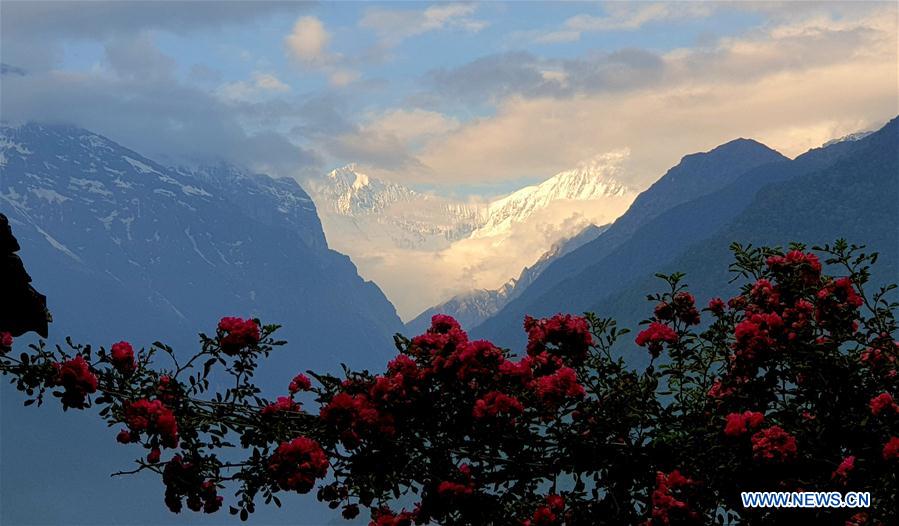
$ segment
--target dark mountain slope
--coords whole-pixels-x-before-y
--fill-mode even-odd
[[[715,296],[728,297],[736,292],[736,284],[728,286],[729,278],[728,265],[733,259],[728,247],[735,240],[744,244],[785,246],[793,240],[820,246],[841,237],[852,243],[866,245],[869,251],[879,252],[880,256],[872,274],[871,288],[899,281],[899,120],[893,120],[886,127],[858,142],[860,147],[839,159],[830,167],[763,188],[740,215],[710,238],[690,246],[677,259],[657,269],[665,272],[686,271],[686,281],[700,302]],[[622,291],[610,297],[596,299],[588,308],[607,315],[614,315],[623,323],[633,327],[648,315],[651,306],[643,300],[645,295],[658,289],[661,281],[648,275],[631,283]]]
[[[864,147],[865,139],[812,150],[792,161],[786,160],[765,164],[746,171],[720,190],[676,206],[647,221],[628,238],[619,242],[605,255],[598,253],[591,254],[586,250],[603,242],[608,232],[593,242],[561,259],[547,270],[571,272],[541,293],[540,279],[520,297],[474,331],[479,336],[493,339],[503,345],[518,346],[523,340],[520,324],[524,314],[545,315],[561,311],[580,312],[588,309],[599,299],[614,295],[630,282],[653,273],[682,254],[687,247],[711,236],[747,208],[758,191],[767,185],[817,171],[836,162],[840,158]]]

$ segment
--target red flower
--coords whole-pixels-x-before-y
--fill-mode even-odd
[[[783,280],[795,275],[804,285],[813,285],[817,283],[820,278],[822,267],[819,260],[815,254],[809,253],[804,253],[798,250],[794,250],[783,256],[770,256],[766,262],[768,267],[782,280]]]
[[[273,480],[285,491],[295,491],[299,493],[308,493],[312,488],[316,480],[326,476],[329,465],[327,456],[316,441],[306,437],[298,437],[289,442],[282,442],[269,460],[268,471]]]
[[[707,309],[716,315],[722,315],[725,309],[725,304],[721,298],[714,298],[709,301]]]
[[[364,394],[351,395],[345,392],[341,392],[334,396],[330,402],[320,410],[320,418],[337,430],[344,445],[349,448],[354,448],[358,446],[362,437],[366,435],[376,435],[393,436],[395,432],[392,416],[378,410]]]
[[[283,397],[278,397],[277,401],[266,406],[261,409],[260,414],[264,417],[273,417],[281,413],[299,412],[300,408],[300,405],[296,403],[290,398],[281,396]]]
[[[307,391],[311,390],[312,385],[310,379],[303,374],[299,374],[289,383],[289,392],[292,394],[302,391]]]
[[[0,349],[7,350],[11,348],[14,340],[10,332],[0,332]]]
[[[135,442],[138,437],[127,430],[123,429],[117,434],[116,438],[117,442],[124,444]]]
[[[871,399],[869,404],[871,412],[874,416],[879,416],[882,412],[887,411],[899,413],[899,406],[894,401],[892,397],[889,393],[884,392]]]
[[[817,292],[817,301],[816,320],[824,327],[832,331],[843,332],[855,332],[857,328],[857,321],[858,309],[865,301],[858,295],[851,280],[845,277],[830,282]]]
[[[133,435],[142,432],[159,435],[165,447],[176,448],[178,444],[178,427],[177,422],[172,411],[159,400],[141,399],[126,405],[124,413],[124,420]]]
[[[395,514],[385,507],[383,507],[373,513],[373,519],[369,524],[369,526],[412,526],[415,515],[404,510],[398,514]]]
[[[589,347],[593,344],[589,323],[585,318],[568,314],[557,314],[549,318],[537,319],[526,316],[524,322],[524,327],[528,335],[527,353],[533,356],[545,351],[558,356],[572,364],[579,364],[586,358]]]
[[[675,312],[676,317],[684,323],[688,325],[696,325],[700,323],[700,314],[695,305],[695,299],[693,295],[687,292],[678,292],[674,297],[672,301],[672,306]]]
[[[890,460],[899,459],[899,437],[892,436],[888,442],[884,445],[882,453],[884,460]]]
[[[548,408],[554,408],[568,400],[583,397],[585,393],[584,389],[578,382],[575,371],[568,367],[562,367],[552,374],[540,377],[534,380],[531,387],[535,391],[537,395]]]
[[[498,391],[491,391],[475,402],[472,414],[475,419],[493,418],[502,415],[517,415],[522,413],[523,407],[520,401],[513,396],[509,396]]]
[[[551,494],[546,497],[546,504],[537,508],[534,513],[531,519],[522,521],[522,526],[550,526],[559,524],[559,515],[564,511],[565,501],[564,497],[555,494]]]
[[[112,345],[110,354],[111,362],[118,371],[124,374],[132,372],[136,367],[136,363],[134,357],[134,352],[130,343],[122,341]]]
[[[764,421],[764,415],[760,412],[746,411],[742,413],[732,413],[726,416],[726,425],[724,430],[724,434],[731,437],[738,437],[756,429],[761,426]]]
[[[254,319],[243,319],[236,317],[226,317],[221,319],[218,325],[219,338],[219,342],[223,352],[228,355],[232,355],[236,354],[247,347],[258,344],[260,338],[259,325]]]
[[[160,459],[161,453],[159,448],[154,448],[147,454],[147,462],[153,464],[157,463]]]
[[[672,514],[694,520],[698,518],[697,514],[690,510],[687,503],[676,495],[675,490],[691,486],[697,483],[682,475],[679,470],[675,470],[668,474],[657,472],[656,481],[656,487],[651,495],[652,511],[652,518],[666,525],[671,524]]]
[[[844,458],[837,468],[832,474],[832,479],[836,480],[844,484],[848,481],[849,473],[854,470],[856,457],[851,455]]]
[[[796,439],[779,426],[775,425],[755,433],[752,437],[752,447],[754,458],[758,460],[781,462],[789,460],[795,457],[797,453]]]
[[[63,387],[64,391],[61,398],[64,408],[85,408],[87,395],[96,392],[98,385],[98,379],[90,370],[89,364],[79,355],[73,359],[62,363],[54,363],[57,373],[52,385]]]
[[[671,345],[676,344],[678,340],[678,336],[676,332],[668,326],[658,322],[653,322],[644,330],[638,334],[635,341],[638,346],[647,347],[653,357],[658,357],[663,348],[663,344]]]

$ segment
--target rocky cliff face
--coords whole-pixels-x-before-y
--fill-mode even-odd
[[[21,249],[13,234],[6,215],[0,214],[0,276],[3,282],[3,300],[0,304],[0,332],[8,332],[16,337],[28,332],[35,332],[46,338],[50,316],[46,308],[46,297],[35,290],[31,284],[31,278],[26,271],[22,261],[16,253]]]

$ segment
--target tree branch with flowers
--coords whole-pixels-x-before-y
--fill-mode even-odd
[[[98,408],[120,443],[144,450],[130,473],[153,471],[162,477],[165,504],[172,511],[230,512],[246,520],[260,502],[279,505],[284,494],[317,492],[318,499],[350,520],[366,510],[373,525],[450,524],[517,524],[528,526],[599,524],[772,524],[798,520],[875,524],[899,522],[899,419],[895,303],[888,298],[893,286],[870,290],[870,267],[878,257],[840,241],[811,251],[798,244],[787,250],[734,246],[734,274],[743,284],[738,295],[699,307],[679,274],[662,276],[666,290],[649,298],[656,306],[634,341],[652,358],[646,368],[630,368],[615,343],[628,333],[611,320],[590,315],[524,319],[529,342],[521,357],[483,340],[473,342],[453,318],[437,315],[426,333],[410,339],[396,336],[397,355],[381,374],[345,369],[341,376],[310,372],[285,379],[286,395],[268,401],[253,380],[257,365],[285,343],[274,338],[278,327],[251,319],[223,318],[213,336],[200,335],[201,349],[182,364],[172,349],[159,342],[137,352],[126,341],[99,348],[71,343],[50,347],[41,341],[16,355],[10,335],[0,335],[0,369],[24,393],[26,406],[58,398],[64,410]],[[846,509],[786,511],[742,508],[741,490],[871,491],[872,506],[864,511]],[[314,398],[318,410],[303,408],[298,393]],[[824,276],[819,255],[836,274]]]

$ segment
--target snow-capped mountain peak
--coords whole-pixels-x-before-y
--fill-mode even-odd
[[[536,213],[549,207],[554,203],[566,201],[594,201],[609,198],[624,198],[635,195],[634,191],[616,180],[621,171],[620,164],[628,155],[627,151],[607,153],[580,164],[575,168],[560,172],[537,185],[529,186],[490,203],[488,210],[488,220],[471,236],[476,237],[487,237],[496,235],[510,230],[513,224],[523,222]]]

